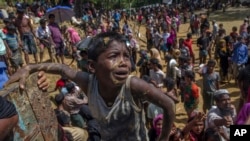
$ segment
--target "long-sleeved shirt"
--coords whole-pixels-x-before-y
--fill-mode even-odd
[[[246,45],[240,42],[239,42],[235,44],[234,47],[232,57],[232,61],[235,63],[240,65],[243,64],[247,63],[248,59],[248,49]]]

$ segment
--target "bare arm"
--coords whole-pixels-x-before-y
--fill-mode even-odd
[[[131,91],[135,100],[135,102],[137,102],[141,99],[145,99],[163,108],[164,112],[164,116],[163,123],[162,132],[161,136],[159,140],[161,141],[165,141],[168,140],[169,136],[174,120],[175,116],[174,107],[175,106],[173,101],[160,90],[156,88],[151,86],[147,83],[139,78],[134,77],[132,78],[131,79]]]
[[[35,38],[37,38],[35,31],[33,28],[32,24],[31,23],[31,19],[27,19],[28,21],[28,26],[29,26],[34,37]]]
[[[6,83],[9,84],[19,80],[21,84],[25,84],[25,80],[29,75],[30,74],[39,71],[45,71],[49,73],[56,74],[64,75],[68,77],[69,79],[73,81],[86,93],[87,91],[89,75],[87,73],[73,70],[73,69],[66,65],[55,63],[41,63],[43,64],[38,64],[30,65],[23,67],[24,68],[18,70],[14,75],[10,77],[9,81]]]

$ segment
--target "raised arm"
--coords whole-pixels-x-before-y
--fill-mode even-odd
[[[44,71],[48,73],[63,75],[67,76],[70,80],[74,81],[86,94],[87,90],[88,84],[88,79],[89,75],[88,74],[84,72],[76,71],[68,66],[63,64],[53,63],[44,63],[40,64],[28,65],[20,69],[14,74],[12,75],[6,85],[14,82],[19,80],[20,84],[24,85],[25,84],[25,80],[29,75],[30,74],[39,71]]]
[[[130,87],[131,85],[131,91],[136,102],[140,101],[140,99],[145,99],[163,108],[164,112],[164,116],[163,123],[162,132],[161,136],[159,140],[162,141],[167,141],[169,137],[170,132],[174,121],[175,114],[174,110],[175,112],[174,102],[160,90],[150,85],[146,82],[138,78],[134,77],[132,79],[131,77],[131,82]]]

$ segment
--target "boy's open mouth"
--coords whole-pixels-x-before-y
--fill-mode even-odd
[[[122,79],[127,78],[128,74],[128,71],[118,71],[120,72],[115,72],[114,75],[117,79],[118,78]]]

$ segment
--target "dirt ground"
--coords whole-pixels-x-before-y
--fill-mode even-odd
[[[223,23],[225,29],[226,29],[227,33],[230,33],[233,26],[237,26],[239,29],[239,27],[243,22],[243,20],[247,15],[250,11],[250,9],[248,8],[231,8],[227,9],[227,12],[223,13],[222,11],[218,11],[211,13],[209,19],[211,20],[209,21],[216,20],[218,24]],[[221,88],[224,88],[229,90],[230,94],[233,104],[238,105],[239,97],[240,94],[237,85],[235,85],[233,80],[229,83],[221,84]],[[181,128],[185,125],[187,118],[186,114],[184,110],[183,105],[184,104],[180,103],[176,105],[176,118],[175,122],[177,126]],[[178,38],[182,37],[185,38],[188,30],[189,25],[187,24],[183,24],[180,26],[180,30],[178,34]],[[50,86],[49,90],[52,90],[55,86],[55,84],[56,80],[60,78],[59,75],[49,75]],[[197,37],[193,35],[193,48],[195,52],[196,56],[195,70],[196,68],[197,70],[198,62],[198,58],[197,60],[198,54],[198,49],[196,46],[196,41]],[[140,30],[140,34],[141,32],[142,36],[140,42],[141,47],[144,48],[145,46],[145,36],[143,36],[144,33],[145,35],[145,28],[141,26]],[[196,76],[196,81],[199,87],[201,88],[202,84],[201,76],[197,75]],[[200,98],[200,103],[199,108],[202,112],[202,102],[203,104],[202,98]],[[66,62],[68,65],[71,60],[70,58],[66,58]],[[75,63],[71,65],[72,68],[77,69],[76,65]],[[205,13],[207,11],[198,11],[197,14],[201,13]],[[30,56],[31,58],[31,62],[34,61],[32,56]],[[45,59],[45,60],[49,58],[46,54]],[[51,93],[54,94],[56,93]]]

